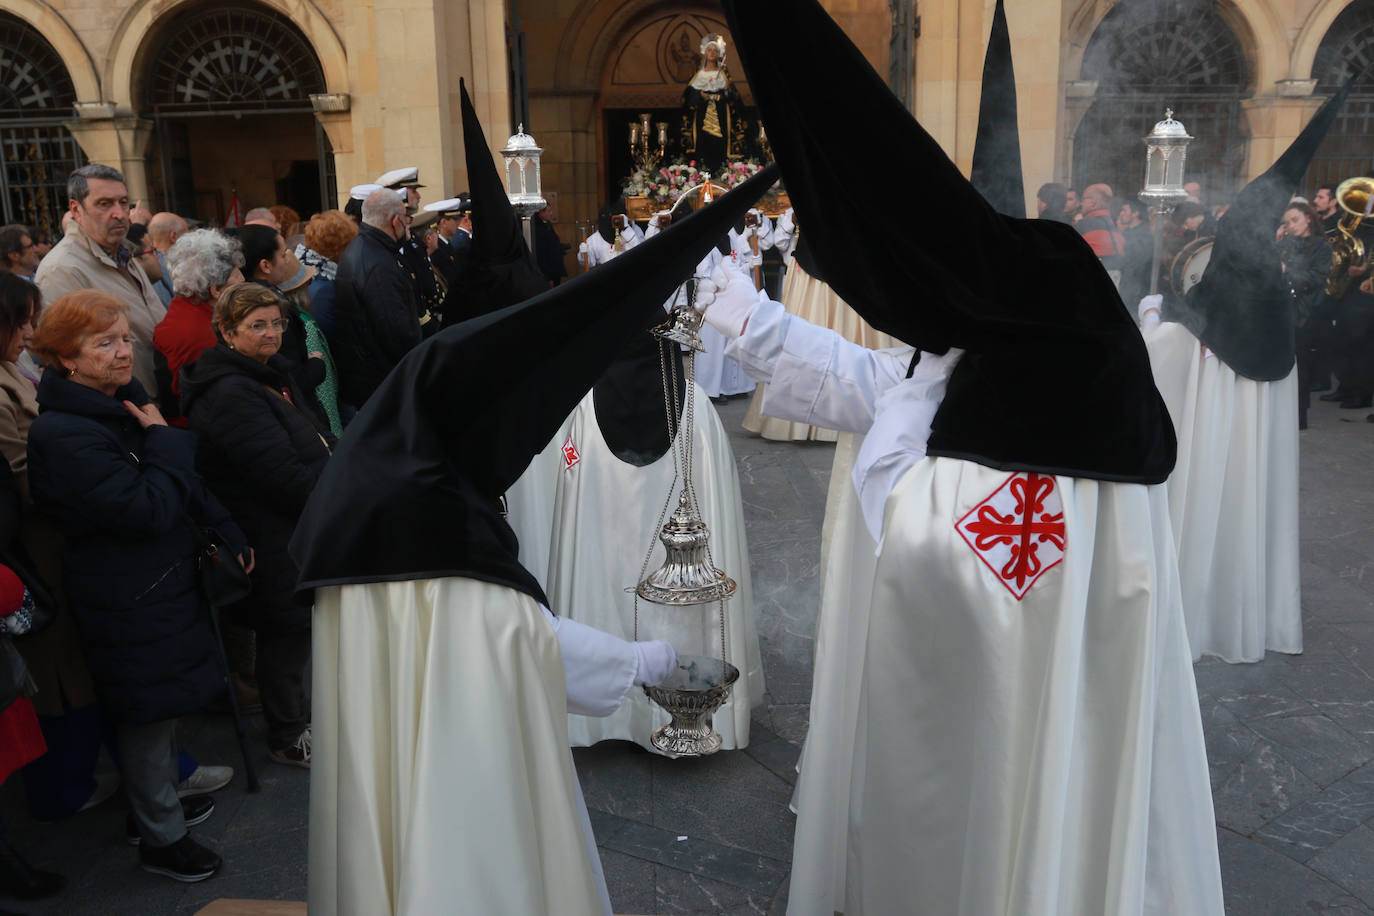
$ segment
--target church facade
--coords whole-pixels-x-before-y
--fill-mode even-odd
[[[112,163],[126,172],[133,198],[205,220],[222,220],[236,197],[243,207],[285,202],[304,214],[338,203],[347,188],[397,166],[418,165],[430,201],[465,188],[457,83],[465,79],[493,143],[500,144],[521,120],[543,148],[543,179],[565,228],[591,222],[599,206],[618,195],[632,164],[628,128],[643,114],[668,125],[663,165],[681,154],[683,91],[698,69],[701,37],[720,32],[739,101],[740,157],[762,156],[747,84],[717,4],[653,0],[9,0],[0,2],[0,219],[53,228],[63,206],[65,174],[86,160]],[[1189,168],[1211,200],[1222,200],[1273,160],[1344,76],[1374,59],[1374,0],[1036,0],[1007,7],[1017,71],[1022,148],[1028,194],[1044,181],[1108,182],[1121,194],[1135,191],[1143,174],[1143,137],[1170,107],[1195,137]],[[990,0],[824,0],[826,5],[961,168],[971,163]],[[1368,172],[1374,140],[1374,77],[1355,96],[1313,166],[1311,184]],[[884,165],[901,191],[900,154]]]

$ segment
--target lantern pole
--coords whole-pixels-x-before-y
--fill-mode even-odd
[[[1139,196],[1150,204],[1155,217],[1153,229],[1153,251],[1150,296],[1158,292],[1162,255],[1162,239],[1164,218],[1188,196],[1183,187],[1183,178],[1188,144],[1193,140],[1181,123],[1173,119],[1173,109],[1166,109],[1166,118],[1156,124],[1150,134],[1143,139],[1147,149],[1145,185]]]

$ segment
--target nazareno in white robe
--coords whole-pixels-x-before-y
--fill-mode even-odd
[[[1157,312],[1147,316],[1142,328],[1157,386],[1168,407],[1178,439],[1178,460],[1167,484],[1172,525],[1178,552],[1184,608],[1193,658],[1211,654],[1231,663],[1261,661],[1267,650],[1298,654],[1303,649],[1299,566],[1297,368],[1280,381],[1261,382],[1238,375],[1179,323],[1158,321]]]
[[[462,578],[444,578],[318,587],[313,619],[313,754],[309,844],[309,908],[313,916],[458,913],[603,915],[611,913],[604,877],[568,745],[567,711],[606,714],[616,709],[635,679],[638,658],[631,645],[551,614],[528,595],[503,585]]]
[[[635,597],[632,590],[639,580],[646,553],[653,547],[649,571],[661,565],[665,551],[658,540],[659,514],[672,495],[669,511],[676,507],[681,481],[674,487],[674,457],[671,449],[655,462],[641,468],[619,460],[607,444],[597,423],[593,393],[586,395],[570,417],[564,441],[571,441],[578,459],[571,465],[561,454],[543,466],[554,494],[547,594],[551,603],[566,617],[626,639],[634,638]],[[741,673],[727,701],[712,719],[726,749],[744,748],[748,743],[752,707],[763,701],[764,682],[738,473],[727,435],[712,405],[698,386],[695,397],[694,481],[714,563],[738,582],[736,594],[725,602],[727,654]],[[720,657],[719,603],[694,607],[664,607],[639,600],[639,639],[668,639],[680,653]],[[648,738],[669,716],[640,690],[632,690],[610,717],[569,716],[569,738],[575,747],[612,739],[628,740],[654,752]]]
[[[835,808],[800,801],[789,913],[1063,916],[1221,916],[1223,905],[1206,755],[1182,612],[1164,488],[999,471],[965,460],[924,456],[925,444],[945,379],[904,379],[907,353],[867,351],[797,319],[770,301],[759,304],[731,354],[759,380],[771,382],[765,412],[865,434],[852,477],[864,536],[879,544],[872,579],[851,593],[868,607],[853,744],[833,752],[849,754],[848,809],[843,869],[826,841]],[[1014,492],[1018,482],[1056,494],[1062,513],[1063,556],[1016,594],[999,563],[975,552],[960,530],[999,494]],[[840,706],[851,701],[842,683],[816,686]],[[844,742],[844,732],[832,721],[825,739]],[[803,764],[803,788],[817,751],[811,747]]]

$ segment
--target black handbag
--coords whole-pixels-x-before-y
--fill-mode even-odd
[[[214,529],[198,526],[188,515],[197,543],[197,562],[198,578],[203,592],[208,602],[217,609],[230,606],[248,597],[252,590],[251,579],[230,547],[226,539]]]

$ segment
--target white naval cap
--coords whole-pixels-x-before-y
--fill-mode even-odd
[[[418,182],[418,167],[406,167],[386,172],[376,179],[376,184],[385,187],[393,188],[408,187],[420,188],[425,187]]]
[[[458,197],[439,201],[423,206],[423,211],[435,213],[440,217],[452,217],[456,218],[471,212],[472,207],[470,198],[464,197]]]
[[[351,188],[349,193],[352,200],[364,201],[374,192],[383,188],[381,184],[370,183],[355,186]]]

